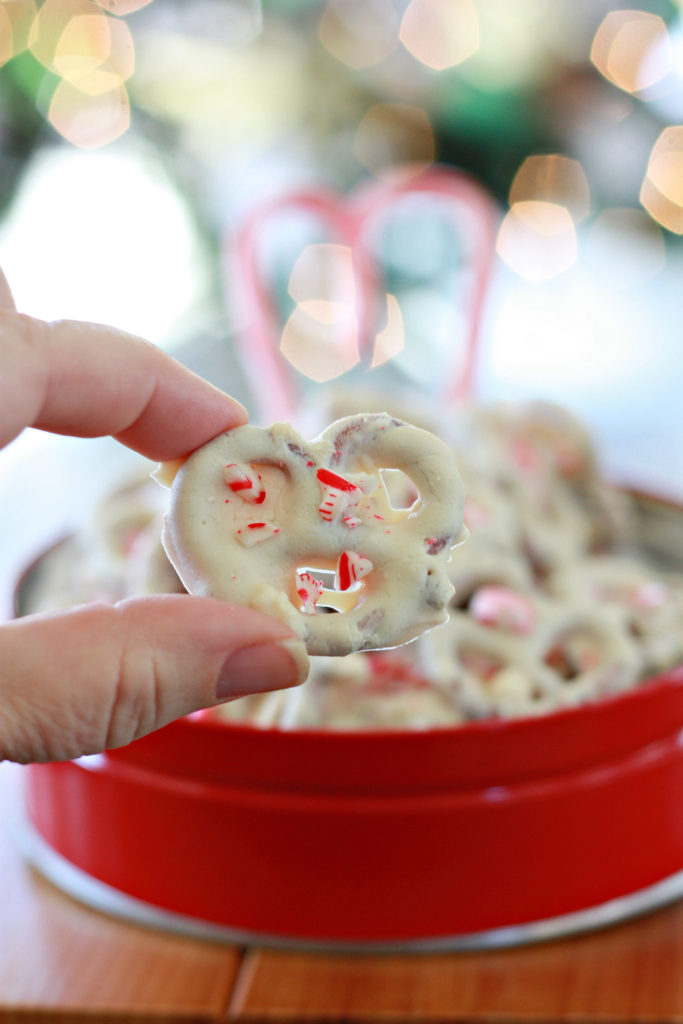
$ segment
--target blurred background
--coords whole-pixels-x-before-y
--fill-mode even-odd
[[[262,423],[342,382],[411,386],[428,399],[451,393],[464,373],[468,338],[478,343],[471,388],[480,399],[545,397],[565,403],[592,428],[609,476],[683,497],[683,330],[683,13],[679,2],[638,2],[627,9],[603,0],[124,0],[0,0],[0,258],[21,310],[37,317],[91,319],[145,336],[232,391]],[[35,536],[48,502],[51,532],[72,524],[86,480],[95,490],[127,456],[111,442],[86,442],[26,433],[0,455],[0,504],[4,537]],[[446,167],[450,192],[438,199],[411,194],[412,182]],[[403,197],[375,218],[371,200],[399,182]],[[464,180],[476,182],[471,198],[455,195]],[[245,227],[253,228],[249,261],[243,248]],[[18,555],[5,556],[4,570],[11,573]],[[485,286],[484,303],[472,301],[478,285]],[[361,317],[358,297],[370,296]]]

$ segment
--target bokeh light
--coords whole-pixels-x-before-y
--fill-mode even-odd
[[[35,0],[5,0],[0,3],[0,66],[23,51],[27,45],[29,33],[34,22],[36,14],[36,5]]]
[[[344,305],[320,300],[310,300],[298,305],[286,322],[282,335],[280,351],[293,367],[313,381],[320,383],[333,379],[348,371],[359,362],[358,335],[358,325],[354,312]]]
[[[309,244],[297,259],[289,278],[288,292],[297,305],[286,321],[281,338],[280,351],[293,367],[313,381],[322,382],[333,379],[351,369],[359,360],[359,328],[356,307],[356,293],[352,250],[347,246],[329,243]]]
[[[296,261],[290,275],[287,291],[296,304],[315,299],[323,299],[330,302],[345,303],[353,308],[356,296],[352,249],[348,246],[331,243],[320,243],[307,245]]]
[[[663,131],[657,140],[650,155],[647,171],[640,194],[640,201],[651,216],[668,230],[678,234],[683,234],[683,126],[670,126]]]
[[[103,16],[90,14],[73,17],[66,26],[56,46],[53,61],[54,70],[66,81],[90,96],[115,90],[133,73],[135,65],[134,44],[129,28],[124,22]]]
[[[353,147],[354,154],[361,164],[379,177],[390,177],[395,181],[397,173],[404,177],[410,177],[424,171],[435,159],[436,143],[430,118],[423,108],[411,105],[391,103],[379,103],[373,105],[362,118],[355,135]]]
[[[132,35],[126,23],[111,16],[90,0],[45,0],[33,21],[28,40],[28,47],[35,58],[47,69],[60,78],[49,103],[47,115],[52,126],[69,142],[83,148],[95,148],[108,144],[125,132],[130,125],[130,103],[125,84],[135,69],[135,53]]]
[[[510,190],[510,204],[535,200],[566,206],[575,223],[582,221],[590,212],[590,191],[588,181],[579,161],[557,154],[527,157],[516,174]]]
[[[54,59],[63,35],[68,32],[70,23],[73,19],[84,18],[92,18],[90,43],[96,42],[93,27],[98,22],[104,27],[108,17],[105,12],[97,7],[89,0],[45,0],[33,22],[29,39],[29,47],[34,57],[47,69],[59,73],[54,64]],[[92,54],[85,53],[76,55],[92,61]]]
[[[67,81],[61,81],[56,89],[49,106],[48,119],[53,126],[66,140],[79,147],[89,149],[101,147],[120,137],[130,126],[130,105],[127,91],[123,85],[105,92],[92,95],[84,93]]]
[[[371,67],[380,63],[390,56],[398,46],[399,19],[394,0],[328,0],[319,21],[318,32],[320,41],[332,55],[347,66],[357,70]]]
[[[427,66],[436,70],[441,70],[458,65],[477,51],[480,40],[479,20],[472,0],[410,0],[404,14],[400,28],[400,42],[414,57]]]
[[[672,68],[672,55],[667,28],[662,18],[657,15],[639,10],[617,10],[607,14],[596,32],[591,49],[590,59],[604,77],[618,87],[630,93],[635,93],[648,88],[665,77]],[[653,59],[652,54],[657,54],[657,60]]]
[[[662,70],[670,64],[670,70],[652,87],[641,92],[639,96],[649,104],[651,109],[663,122],[676,124],[683,118],[683,18],[679,17],[670,23],[665,42],[653,45],[644,61],[644,67],[647,75],[651,76],[650,65],[658,65]]]
[[[577,237],[572,217],[565,206],[543,201],[532,201],[515,202],[504,219],[499,230],[496,247],[498,254],[510,268],[526,280],[536,284],[549,280],[570,268],[577,260]]]
[[[6,9],[8,5],[3,3],[0,6],[0,65],[4,64],[14,55],[13,34],[12,24]]]

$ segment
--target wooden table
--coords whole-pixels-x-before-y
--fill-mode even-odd
[[[75,902],[36,874],[23,860],[14,842],[8,821],[18,790],[21,769],[6,764],[0,767],[0,1024],[204,1024],[208,1022],[372,1021],[533,1022],[658,1022],[683,1022],[683,903],[605,931],[577,938],[493,953],[382,956],[317,954],[237,947],[160,933],[108,917]]]

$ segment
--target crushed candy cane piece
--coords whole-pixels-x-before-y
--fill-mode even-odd
[[[297,572],[297,594],[302,603],[302,607],[301,611],[306,614],[314,614],[316,610],[316,606],[324,588],[323,582],[315,578],[308,572]]]
[[[228,487],[245,501],[257,504],[263,503],[267,494],[261,485],[261,478],[253,467],[246,463],[228,463],[224,469],[224,480]]]
[[[323,486],[329,486],[342,491],[353,491],[357,489],[357,485],[338,474],[322,466],[317,472],[317,478]]]
[[[340,517],[348,527],[348,513],[359,505],[363,493],[358,486],[345,478],[325,468],[320,468],[317,472],[317,478],[323,488],[323,498],[318,510],[322,518],[327,522],[331,522]],[[352,525],[358,525],[360,519]]]
[[[367,575],[375,567],[370,559],[350,550],[345,550],[339,557],[335,574],[335,589],[343,591],[349,589],[352,585]]]
[[[239,542],[246,547],[251,547],[279,533],[281,529],[275,523],[265,522],[252,522],[237,530],[236,535]]]
[[[474,594],[469,605],[469,611],[472,617],[482,625],[499,627],[524,635],[531,633],[536,624],[537,617],[534,605],[523,595],[502,586],[482,586]]]

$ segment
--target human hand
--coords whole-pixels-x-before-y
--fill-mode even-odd
[[[246,694],[297,685],[309,670],[305,648],[288,627],[265,614],[213,600],[183,594],[128,599],[115,605],[93,604],[62,612],[31,616],[0,626],[0,758],[23,762],[62,760],[127,744],[185,714]],[[179,459],[223,431],[246,422],[248,414],[240,404],[187,370],[153,345],[111,328],[72,321],[49,324],[17,313],[7,284],[0,270],[0,448],[9,443],[27,426],[80,437],[111,436],[150,459],[160,461]]]

